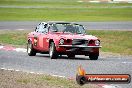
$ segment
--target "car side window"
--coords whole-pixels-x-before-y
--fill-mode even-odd
[[[53,24],[54,25],[50,25],[48,29],[49,29],[50,32],[58,32],[58,31],[57,27]]]
[[[37,32],[42,33],[43,29],[43,24],[40,24],[39,27],[39,31]]]
[[[48,24],[44,24],[42,33],[48,33]]]
[[[40,27],[41,23],[40,22],[36,28],[35,27],[35,32],[39,32]]]
[[[48,33],[48,31],[47,24],[41,23],[40,25],[39,23],[38,30],[39,33],[45,33],[43,34]]]

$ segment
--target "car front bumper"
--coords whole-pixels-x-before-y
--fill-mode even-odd
[[[98,53],[99,52],[99,48],[103,47],[101,46],[93,46],[79,45],[60,45],[57,47],[57,51],[61,53],[61,52],[65,53],[66,52],[70,52],[78,54],[80,53],[84,54],[85,53]]]
[[[76,48],[101,48],[103,46],[91,46],[79,45],[59,45],[59,47],[63,47]]]

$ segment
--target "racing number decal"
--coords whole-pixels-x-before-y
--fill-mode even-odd
[[[37,46],[37,37],[34,37],[34,46]]]
[[[46,42],[49,42],[49,38],[46,38]]]

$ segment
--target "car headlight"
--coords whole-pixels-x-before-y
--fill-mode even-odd
[[[60,45],[64,44],[64,39],[60,39],[59,44],[62,44]]]
[[[100,41],[98,40],[96,40],[95,43],[95,45],[99,46],[100,45]]]

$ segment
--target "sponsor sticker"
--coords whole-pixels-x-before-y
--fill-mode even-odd
[[[105,83],[109,84],[107,83],[114,84],[120,84],[124,83],[122,84],[126,83],[130,83],[131,79],[131,76],[128,74],[86,74],[85,70],[80,66],[79,66],[77,75],[76,76],[76,80],[79,85],[83,85],[87,83],[100,83],[98,84],[103,83],[103,84]]]

